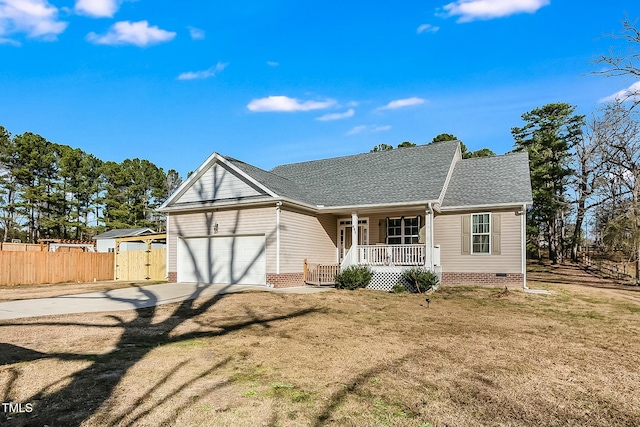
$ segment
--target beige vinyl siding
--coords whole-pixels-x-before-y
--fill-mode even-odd
[[[170,214],[168,245],[169,249],[168,272],[177,272],[176,260],[177,242],[178,236],[193,237],[264,234],[266,239],[266,273],[275,273],[276,255],[276,235],[275,231],[276,217],[276,207],[267,207],[237,210],[220,210],[216,212],[204,212],[177,214]],[[217,221],[219,225],[218,233],[214,235],[214,225]]]
[[[280,273],[300,273],[303,269],[304,258],[313,263],[336,263],[336,255],[337,221],[335,216],[330,214],[314,215],[288,210],[283,207],[281,214],[281,234]]]
[[[262,193],[220,164],[215,164],[192,184],[175,203],[197,202],[218,200],[235,199],[261,195]]]
[[[441,214],[435,217],[434,224],[434,244],[441,246],[441,264],[444,272],[501,273],[521,273],[521,218],[512,211],[500,210],[502,211],[482,211],[489,212],[493,215],[500,214],[500,255],[484,254],[474,254],[462,255],[462,216],[468,216],[473,213],[482,213],[480,212],[467,212],[463,214]]]
[[[376,214],[372,215],[362,215],[369,218],[369,243],[372,245],[385,242],[385,238],[384,234],[386,229],[386,219],[387,215]]]

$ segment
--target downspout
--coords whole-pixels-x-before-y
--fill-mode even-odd
[[[281,210],[282,202],[277,202],[276,205],[276,274],[280,274],[280,232]]]
[[[167,211],[166,220],[166,255],[165,274],[165,278],[168,279],[169,265],[169,260],[170,248],[169,250],[170,242],[169,235],[170,219],[170,215]]]
[[[523,279],[523,287],[525,291],[529,289],[527,285],[526,276],[526,214],[527,210],[526,209],[526,205],[522,205],[522,210],[520,214],[521,218],[521,268]]]

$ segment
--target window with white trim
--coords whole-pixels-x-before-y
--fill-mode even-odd
[[[419,242],[420,224],[421,220],[420,215],[415,217],[387,218],[387,244],[408,244]]]
[[[471,232],[472,246],[472,253],[477,254],[490,254],[490,213],[483,213],[481,214],[472,214],[472,228]]]

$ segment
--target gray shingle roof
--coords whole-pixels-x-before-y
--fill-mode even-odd
[[[457,162],[446,192],[443,202],[442,207],[456,207],[523,203],[532,204],[532,197],[528,157],[527,153],[514,153],[501,156],[466,159]]]
[[[117,238],[137,236],[141,235],[154,233],[154,231],[148,227],[146,228],[119,229],[114,229],[101,234],[94,237],[94,239],[113,239]]]
[[[298,201],[314,205],[316,204],[314,200],[309,193],[302,190],[298,184],[276,174],[264,170],[236,159],[226,157],[226,159],[239,169],[266,187],[280,196],[289,198]]]
[[[442,203],[442,208],[512,204],[532,204],[528,157],[525,152],[492,157],[455,160],[459,144],[458,140],[438,143],[399,149],[283,165],[267,171],[233,158],[223,157],[232,165],[280,197],[314,206],[336,207],[397,204],[436,201],[441,199],[446,181],[453,165],[453,170]],[[103,238],[119,230],[113,230],[97,237]],[[215,160],[216,153],[209,158]]]
[[[270,173],[284,178],[289,182],[297,184],[297,188],[287,188],[282,196],[287,196],[286,191],[301,193],[314,204],[328,207],[412,202],[419,201],[438,200],[458,146],[458,141],[452,141],[393,150],[277,166]]]

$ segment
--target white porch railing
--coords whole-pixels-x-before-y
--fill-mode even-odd
[[[340,266],[341,270],[346,268],[352,265],[357,265],[357,260],[353,259],[356,252],[354,249],[355,249],[355,245],[350,248],[342,261]]]
[[[385,265],[408,266],[425,266],[426,246],[423,244],[408,244],[406,245],[358,245],[358,264],[363,265],[380,266]]]

